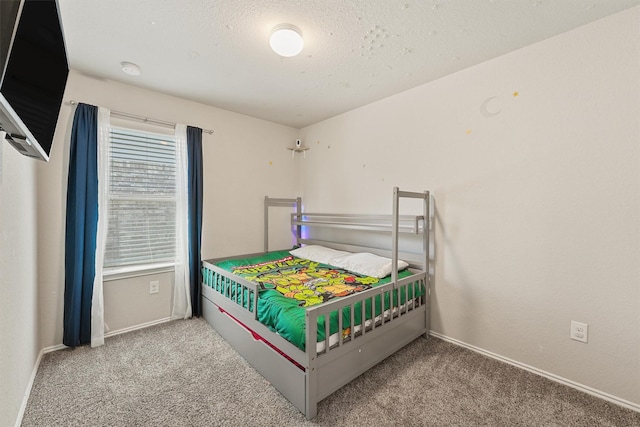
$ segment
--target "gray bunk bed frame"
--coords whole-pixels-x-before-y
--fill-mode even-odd
[[[290,216],[297,244],[318,244],[340,250],[369,252],[390,257],[394,266],[400,257],[409,263],[411,275],[399,280],[397,270],[392,268],[391,281],[384,285],[308,308],[306,312],[306,351],[302,350],[268,328],[257,320],[257,298],[253,298],[252,310],[244,307],[238,296],[216,290],[202,283],[203,315],[207,322],[283,395],[310,420],[317,415],[317,403],[420,336],[426,337],[429,332],[429,260],[431,211],[429,192],[414,192],[400,191],[396,186],[393,191],[393,215],[310,214],[301,212],[301,199],[277,199],[265,197],[265,252],[268,251],[268,213],[270,207],[291,207],[297,210]],[[387,292],[398,292],[404,288],[404,295],[408,295],[408,288],[417,282],[425,288],[425,294],[398,307],[385,307],[391,314],[373,322],[356,333],[353,327],[346,338],[339,332],[337,343],[330,345],[329,323],[328,318],[331,312],[349,307],[352,326],[354,322],[355,304],[360,303],[363,320],[365,306]],[[382,250],[365,246],[305,239],[301,235],[301,226],[322,227],[391,232],[391,250]],[[202,267],[223,276],[226,283],[234,283],[245,291],[258,296],[259,286],[216,266],[219,261],[253,256],[257,254],[206,260],[202,261]],[[398,253],[398,242],[401,233],[422,234],[422,252],[417,258],[415,254]],[[423,199],[423,216],[399,215],[399,202],[401,198]],[[326,335],[324,350],[317,352],[317,320],[325,315]],[[342,316],[338,316],[339,331],[343,330]]]

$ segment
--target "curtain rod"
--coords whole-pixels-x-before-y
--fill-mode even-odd
[[[122,117],[142,121],[148,123],[152,123],[171,127],[175,127],[176,123],[155,119],[150,118],[129,113],[122,112],[118,111],[110,110],[110,114]],[[211,130],[202,129],[203,132],[211,135],[215,131]],[[71,105],[75,105],[78,103],[74,100],[70,100],[69,103]]]

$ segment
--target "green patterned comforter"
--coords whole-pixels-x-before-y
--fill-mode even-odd
[[[369,289],[390,282],[390,276],[380,279],[355,274],[327,265],[295,257],[286,250],[271,252],[255,257],[217,262],[217,266],[260,285],[257,316],[259,321],[304,351],[305,347],[305,311],[309,307]],[[240,292],[241,286],[227,280],[209,269],[203,268],[203,284],[218,291],[235,297],[236,292]],[[341,309],[343,318],[343,334],[347,335],[351,324],[351,314],[349,306]],[[422,295],[424,291],[423,286],[416,282],[408,288],[409,299]],[[239,303],[251,311],[253,306],[253,297],[246,292],[241,298],[235,298]],[[317,342],[325,341],[325,320],[323,315],[318,321]],[[330,314],[330,335],[338,332],[338,313],[335,311]],[[354,307],[354,325],[361,324],[361,306],[358,302]],[[379,294],[375,299],[375,317],[382,313],[382,301]],[[371,299],[365,301],[365,315],[367,320],[372,318],[371,311]],[[384,297],[384,309],[388,310],[390,306],[390,292],[385,292]],[[412,273],[405,269],[397,274],[400,278],[408,276]],[[400,305],[405,303],[405,291],[401,288],[400,297]],[[397,294],[393,293],[393,306],[398,307]]]

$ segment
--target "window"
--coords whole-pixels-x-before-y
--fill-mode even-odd
[[[176,176],[176,163],[175,138],[171,135],[165,135],[122,128],[112,127],[110,133],[109,167],[110,167],[108,232],[104,264],[105,268],[155,264],[175,261]]]

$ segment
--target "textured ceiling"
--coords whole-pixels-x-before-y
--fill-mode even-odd
[[[71,68],[89,75],[123,82],[298,128],[303,127],[455,72],[639,4],[639,0],[301,0],[59,0]],[[298,57],[283,59],[269,49],[268,39],[271,29],[279,23],[292,23],[302,30],[306,46]],[[139,77],[125,75],[119,66],[124,61],[136,63],[143,69]]]

